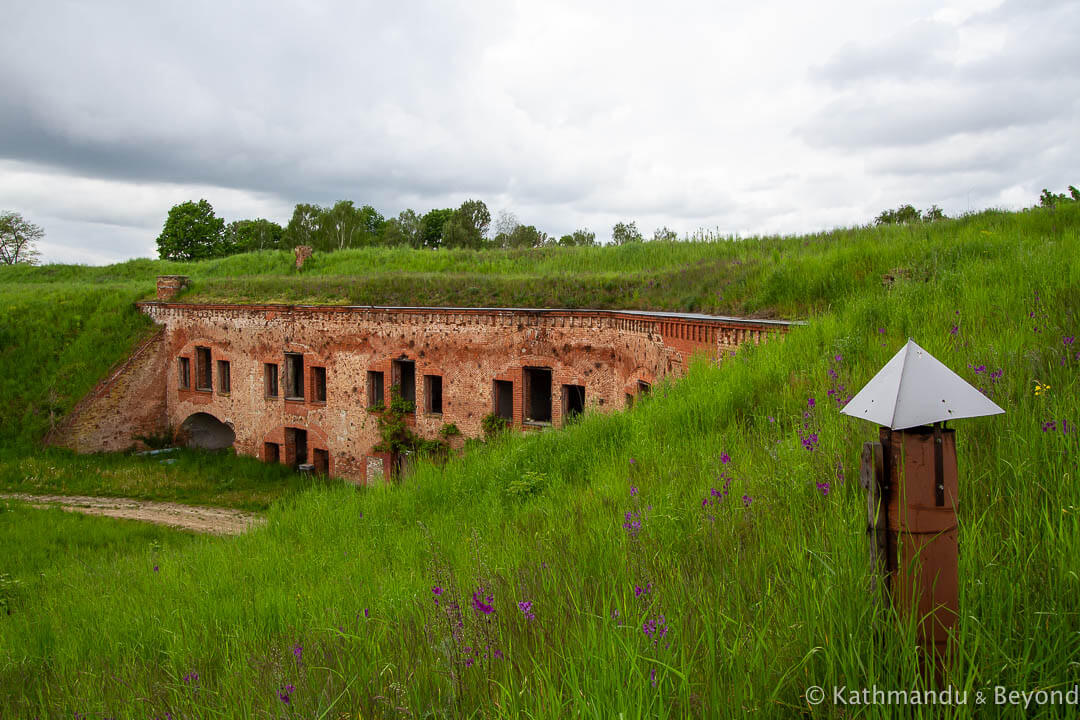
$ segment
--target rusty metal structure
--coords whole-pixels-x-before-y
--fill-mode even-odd
[[[959,489],[955,431],[946,427],[947,420],[1002,413],[1002,409],[910,340],[846,406],[843,413],[880,423],[879,441],[864,444],[859,481],[867,492],[868,533],[876,587],[888,596],[900,617],[915,621],[918,640],[940,684],[950,660],[950,639],[959,616],[958,515]]]

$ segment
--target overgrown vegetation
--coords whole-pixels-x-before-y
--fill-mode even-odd
[[[745,347],[718,367],[698,361],[678,383],[661,383],[629,413],[587,414],[567,431],[503,435],[440,467],[424,463],[400,486],[322,488],[288,496],[271,507],[269,525],[239,538],[153,548],[133,541],[127,553],[94,555],[41,577],[25,577],[18,592],[35,599],[0,620],[0,716],[136,716],[473,717],[790,717],[969,717],[977,690],[1066,688],[1079,681],[1080,631],[1080,490],[1078,475],[1080,263],[1080,202],[1022,213],[986,212],[959,220],[717,244],[670,244],[671,258],[650,244],[543,251],[534,255],[348,251],[323,258],[315,278],[342,278],[347,265],[382,256],[392,270],[374,273],[376,283],[403,272],[432,273],[419,295],[454,284],[472,261],[468,280],[534,286],[541,279],[614,273],[630,298],[660,270],[680,279],[648,297],[672,303],[718,292],[726,305],[811,319],[779,341]],[[952,683],[972,694],[964,707],[809,707],[803,694],[808,686],[903,689],[923,687],[912,636],[869,602],[864,499],[856,483],[859,449],[876,428],[838,413],[843,400],[867,381],[910,336],[1005,408],[1006,415],[959,422],[961,615]],[[4,304],[23,306],[48,284],[48,269],[0,272]],[[270,253],[190,266],[198,294],[228,269],[278,268],[281,256]],[[81,274],[103,294],[135,269],[129,264],[102,269],[53,269],[64,284]],[[65,341],[19,311],[20,322],[38,333],[47,360]],[[1012,717],[1017,708],[985,706],[982,715]],[[36,376],[6,355],[2,361],[24,379]],[[1073,709],[1057,706],[1031,712],[1065,718]],[[144,287],[160,265],[140,265]]]

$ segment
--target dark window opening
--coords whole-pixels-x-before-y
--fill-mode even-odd
[[[526,422],[543,423],[550,423],[552,418],[552,370],[545,368],[525,368],[523,373],[525,394],[524,401]]]
[[[186,357],[178,357],[178,383],[180,389],[190,389],[190,359]]]
[[[625,404],[627,408],[632,408],[634,403],[634,396],[629,393],[625,393]]]
[[[224,394],[229,394],[231,391],[231,365],[229,361],[219,360],[217,362],[218,384],[218,392]]]
[[[281,447],[280,444],[271,442],[264,442],[264,461],[268,463],[281,463],[280,451]]]
[[[264,392],[266,397],[276,398],[279,394],[278,383],[278,365],[271,363],[264,363]]]
[[[285,430],[285,463],[294,468],[308,462],[307,443],[307,431],[299,428],[287,428]]]
[[[196,347],[196,390],[207,391],[212,391],[212,379],[211,352],[209,348],[203,347]]]
[[[384,405],[384,374],[380,371],[367,371],[367,406],[370,408]]]
[[[637,383],[637,387],[638,395],[645,395],[649,394],[651,390],[651,386],[649,383],[639,380]]]
[[[395,360],[392,364],[392,383],[399,386],[399,391],[401,399],[411,403],[415,406],[416,393],[415,380],[415,362],[406,360]]]
[[[329,454],[328,450],[316,448],[312,451],[314,470],[315,473],[321,475],[329,475]]]
[[[494,380],[494,411],[495,415],[510,422],[513,422],[513,385],[512,381]]]
[[[304,359],[302,354],[287,353],[285,356],[286,366],[286,380],[285,395],[286,399],[304,400]]]
[[[562,385],[562,410],[564,423],[570,421],[584,412],[585,406],[585,387],[578,385]]]
[[[424,375],[425,412],[435,414],[442,414],[443,410],[442,405],[442,387],[443,377],[436,375]]]
[[[326,369],[323,367],[311,367],[312,375],[311,379],[313,402],[326,403]]]

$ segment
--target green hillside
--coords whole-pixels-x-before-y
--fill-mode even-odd
[[[314,267],[294,275],[284,254],[249,255],[187,266],[142,260],[106,268],[51,267],[0,271],[0,425],[12,467],[21,467],[51,415],[65,410],[147,329],[129,303],[151,292],[156,273],[188,273],[196,281],[187,299],[622,307],[699,310],[807,319],[781,340],[742,349],[718,367],[699,360],[684,379],[659,386],[631,411],[587,417],[567,430],[501,438],[441,467],[425,465],[400,486],[317,488],[289,495],[271,507],[269,525],[240,538],[131,542],[127,551],[89,554],[47,570],[7,569],[11,614],[0,618],[0,717],[158,717],[669,717],[969,717],[974,705],[950,708],[810,707],[803,696],[808,686],[909,689],[920,684],[915,644],[869,598],[864,499],[856,481],[859,450],[876,428],[839,414],[838,398],[856,392],[910,337],[995,399],[1006,415],[959,422],[961,586],[960,655],[950,678],[962,691],[1061,689],[1080,681],[1080,568],[1079,402],[1080,204],[1016,213],[991,211],[943,223],[720,243],[508,252],[351,251],[318,257]],[[1038,716],[1067,717],[1076,708],[1031,709]],[[1014,717],[1017,709],[989,707],[984,716]],[[234,458],[221,458],[231,473],[250,472]]]

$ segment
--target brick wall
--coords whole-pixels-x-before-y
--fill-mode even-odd
[[[166,397],[167,332],[161,327],[155,334],[138,346],[129,358],[111,370],[92,392],[82,399],[45,438],[46,443],[69,448],[79,452],[118,451],[141,445],[138,436],[162,435],[167,431],[169,422]]]
[[[623,408],[642,382],[651,385],[668,374],[681,375],[691,354],[699,351],[716,357],[743,342],[758,342],[785,324],[712,317],[599,311],[199,305],[147,302],[139,307],[164,328],[164,362],[159,382],[164,384],[167,424],[178,429],[191,414],[205,411],[235,430],[237,451],[262,458],[272,457],[268,443],[280,446],[280,462],[294,462],[295,448],[290,449],[289,428],[306,430],[308,462],[316,450],[325,451],[331,473],[361,481],[378,464],[371,449],[379,440],[376,416],[367,410],[368,371],[382,372],[384,398],[389,401],[395,360],[414,363],[416,411],[412,424],[418,435],[435,439],[444,423],[455,423],[465,436],[481,436],[481,419],[494,410],[494,380],[513,382],[513,426],[530,430],[547,425],[526,422],[525,368],[536,367],[551,370],[551,427],[563,425],[563,385],[584,386],[586,408],[603,411]],[[228,393],[220,392],[216,374],[210,390],[196,389],[197,347],[209,348],[214,372],[220,359],[230,362],[231,386]],[[286,352],[303,357],[305,395],[302,400],[286,399]],[[442,376],[442,414],[426,413],[425,374]],[[326,368],[326,401],[318,403],[312,396],[312,367]],[[267,398],[264,367],[266,363],[277,365],[278,396]],[[180,357],[188,358],[190,384],[180,387]]]

